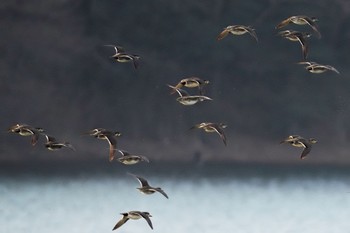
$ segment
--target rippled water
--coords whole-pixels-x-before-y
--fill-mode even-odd
[[[153,232],[144,220],[129,221],[115,232],[146,232],[191,233],[195,232],[208,233],[218,232],[267,233],[294,233],[298,232],[317,233],[343,233],[350,232],[350,175],[315,176],[311,174],[283,176],[279,174],[244,176],[235,174],[182,176],[149,174],[143,176],[149,180],[151,185],[162,187],[169,196],[168,200],[158,193],[151,195],[143,195],[136,190],[139,184],[133,177],[121,173],[110,175],[105,175],[49,176],[2,176],[0,180],[0,226],[1,232],[11,233],[16,232],[54,233],[58,232],[81,233],[111,232],[114,225],[121,217],[120,213],[131,210],[139,210],[148,211],[152,214]]]

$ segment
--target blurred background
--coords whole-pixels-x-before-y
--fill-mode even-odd
[[[348,69],[350,6],[347,1],[223,1],[148,1],[72,1],[13,1],[1,3],[1,25],[2,29],[1,46],[1,127],[5,130],[10,126],[19,122],[43,128],[58,139],[70,141],[78,151],[60,159],[88,159],[97,158],[102,148],[95,148],[102,143],[80,135],[88,130],[97,127],[121,131],[123,136],[119,141],[119,147],[147,155],[156,160],[185,160],[200,152],[202,160],[226,160],[250,162],[301,162],[294,155],[298,151],[277,144],[291,133],[317,138],[319,142],[305,163],[349,163],[350,159],[348,155],[350,100]],[[331,72],[318,75],[312,74],[296,63],[302,60],[299,43],[291,42],[278,36],[275,27],[280,21],[290,16],[299,14],[315,16],[323,38],[310,37],[309,60],[332,65],[340,71],[341,75]],[[195,76],[211,81],[205,93],[215,101],[199,103],[193,106],[181,106],[169,92],[168,84],[175,85],[180,79]],[[43,159],[47,156],[47,151],[31,147],[23,137],[1,133],[1,161],[16,161]],[[227,123],[228,146],[224,147],[218,136],[187,130],[192,126],[203,121]],[[259,44],[248,34],[241,36],[229,36],[219,42],[215,39],[224,27],[234,24],[250,25],[255,29],[259,39]],[[130,52],[141,56],[139,69],[135,70],[131,63],[118,63],[109,57],[114,54],[114,49],[105,44],[117,44]],[[312,31],[309,26],[290,26],[285,28],[303,31]],[[22,156],[30,150],[34,156]]]
[[[213,227],[220,232],[228,232],[234,229],[240,232],[346,232],[350,226],[345,218],[350,206],[349,182],[350,98],[349,62],[350,40],[350,2],[346,0],[295,1],[289,0],[236,1],[224,0],[211,1],[207,0],[149,1],[131,0],[21,1],[1,1],[0,73],[0,127],[3,131],[0,135],[0,214],[5,232],[17,232],[24,229],[28,232],[109,232],[119,217],[119,213],[138,208],[149,210],[154,216],[155,231],[172,232],[212,232]],[[340,73],[312,74],[296,63],[302,60],[300,45],[277,36],[276,24],[292,15],[315,16],[322,38],[309,37],[309,60],[334,66]],[[120,131],[122,135],[118,140],[118,148],[149,157],[151,163],[126,167],[116,162],[108,163],[108,142],[84,136],[84,132],[97,127]],[[180,105],[168,87],[191,75],[210,81],[205,94],[214,100],[191,106]],[[76,148],[75,152],[63,149],[52,153],[43,147],[46,138],[42,137],[34,148],[30,143],[30,138],[7,133],[7,129],[18,122],[42,128],[59,140],[68,141]],[[162,185],[171,199],[166,200],[160,195],[141,197],[135,189],[138,183],[124,173],[128,171],[149,177],[151,184]],[[300,149],[278,143],[291,134],[298,134],[306,138],[315,137],[318,141],[305,161],[299,159]],[[219,42],[215,39],[225,26],[237,24],[254,27],[259,39],[258,44],[250,35],[234,36],[230,35]],[[227,147],[217,135],[188,129],[200,122],[226,122]],[[131,63],[118,63],[109,57],[116,51],[107,44],[121,45],[128,52],[140,55],[140,66],[136,71]],[[142,221],[128,221],[124,232],[147,230],[147,223]],[[312,32],[311,27],[291,25],[285,28]]]

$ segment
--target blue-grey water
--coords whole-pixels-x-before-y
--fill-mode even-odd
[[[159,172],[148,173],[141,170],[138,174],[148,179],[151,185],[162,187],[169,196],[168,200],[160,194],[144,195],[136,190],[139,184],[134,178],[122,172],[114,173],[102,173],[88,172],[66,176],[58,175],[31,174],[15,175],[3,174],[0,178],[0,232],[9,233],[23,232],[30,233],[92,233],[111,232],[114,225],[121,217],[120,213],[131,210],[147,211],[151,213],[154,230],[152,231],[144,220],[130,220],[115,232],[132,232],[191,233],[195,232],[206,233],[220,232],[253,233],[350,233],[350,174],[343,169],[341,173],[335,168],[323,172],[321,169],[309,172],[302,172],[308,168],[284,171],[284,169],[273,170],[268,167],[262,168],[249,168],[251,172],[237,171],[216,167],[215,172],[207,173],[201,168],[200,172],[189,169],[185,171],[173,169],[171,173]]]

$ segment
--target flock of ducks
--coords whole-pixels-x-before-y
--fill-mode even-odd
[[[281,37],[287,39],[291,41],[298,42],[301,44],[303,61],[297,63],[305,65],[305,69],[312,73],[317,73],[315,74],[323,73],[327,71],[333,71],[339,74],[339,71],[330,65],[326,65],[320,64],[316,62],[310,61],[306,61],[308,54],[308,47],[309,49],[307,38],[311,37],[313,34],[309,32],[302,32],[291,30],[285,30],[278,33]],[[322,38],[316,23],[318,19],[314,17],[310,17],[302,15],[297,16],[292,16],[280,22],[276,27],[276,29],[280,29],[290,24],[302,25],[306,25],[310,26],[318,39]]]
[[[278,35],[291,41],[295,41],[301,43],[303,61],[297,64],[305,65],[305,69],[312,73],[318,74],[328,71],[332,71],[339,74],[339,71],[332,66],[328,65],[324,65],[311,61],[306,61],[308,54],[308,38],[315,34],[317,38],[321,38],[321,34],[316,24],[317,19],[312,17],[304,16],[292,16],[280,22],[275,29],[280,29],[290,24],[307,25],[312,28],[313,33],[288,30],[278,32]],[[205,95],[205,86],[209,84],[209,80],[204,80],[197,77],[190,77],[180,80],[176,85],[169,85],[171,95],[177,93],[178,97],[175,99],[181,104],[187,106],[193,105],[205,101],[212,101],[212,98]],[[102,128],[95,128],[84,133],[84,135],[107,141],[109,145],[109,162],[115,161],[116,152],[122,154],[116,160],[125,165],[132,165],[141,162],[150,162],[147,157],[140,155],[135,155],[123,150],[117,149],[117,138],[121,136],[121,133],[117,131],[112,131]],[[62,142],[57,140],[42,128],[33,127],[26,124],[15,124],[8,129],[8,132],[14,133],[23,136],[31,136],[31,145],[35,146],[42,134],[46,139],[45,148],[52,151],[66,148],[74,151],[76,149],[68,142]],[[310,152],[313,144],[317,142],[315,138],[306,139],[298,135],[290,135],[280,143],[287,143],[295,147],[303,148],[300,158],[304,159]],[[218,42],[230,34],[235,35],[243,35],[247,33],[251,36],[258,42],[258,37],[255,31],[251,26],[237,25],[231,25],[224,28],[217,37]],[[115,54],[110,57],[117,62],[124,63],[133,63],[134,68],[138,70],[139,64],[140,56],[126,52],[122,47],[114,45],[104,45],[114,48]],[[224,130],[228,125],[224,123],[202,122],[191,127],[190,129],[201,129],[208,133],[215,133],[219,135],[225,146],[227,145],[227,141]],[[113,230],[118,229],[130,219],[135,220],[144,218],[152,230],[154,228],[150,219],[151,215],[149,212],[139,211],[130,211],[121,214],[122,218],[114,225]],[[168,195],[160,188],[150,186],[147,180],[139,176],[128,173],[138,180],[140,184],[139,191],[144,194],[152,194],[158,192],[168,199]],[[197,89],[198,93],[192,95],[183,88],[192,89]]]
[[[308,55],[308,47],[309,49],[307,38],[311,37],[313,34],[309,32],[302,32],[291,30],[283,30],[277,34],[283,38],[284,38],[294,42],[298,42],[301,44],[302,52],[302,56],[303,60],[306,60]],[[286,19],[281,21],[276,27],[276,29],[280,29],[290,24],[303,25],[307,25],[311,27],[316,35],[317,38],[320,39],[321,35],[316,24],[318,19],[314,17],[310,17],[302,15],[292,16]],[[217,40],[220,40],[226,37],[229,33],[235,35],[242,35],[248,33],[258,42],[258,38],[256,33],[254,29],[250,26],[238,25],[230,25],[223,29],[223,31],[218,35]],[[323,65],[316,62],[310,61],[304,61],[297,63],[305,65],[305,69],[312,73],[322,73],[328,71],[333,71],[339,74],[339,71],[330,65]]]
[[[97,128],[90,130],[83,134],[99,139],[106,140],[109,144],[109,160],[110,162],[114,160],[116,151],[120,152],[122,156],[116,159],[120,162],[126,165],[132,165],[138,163],[142,161],[149,162],[148,158],[144,156],[140,155],[134,155],[124,150],[117,149],[117,142],[116,138],[122,135],[119,131],[111,131],[101,128]],[[36,145],[39,139],[40,135],[46,136],[46,142],[44,145],[47,149],[52,151],[57,150],[64,148],[75,150],[75,148],[68,142],[59,142],[53,137],[47,134],[43,128],[32,127],[32,126],[25,124],[15,124],[8,129],[8,132],[14,133],[22,136],[31,137],[31,142],[32,146]],[[114,231],[120,227],[130,219],[136,220],[142,218],[146,220],[149,226],[153,229],[153,226],[150,217],[152,217],[149,212],[137,211],[131,211],[120,214],[124,216],[116,224],[113,228]],[[129,175],[133,176],[139,181],[140,185],[137,189],[144,194],[152,194],[158,192],[168,199],[168,196],[162,188],[158,187],[152,187],[145,178],[140,176],[129,173]]]

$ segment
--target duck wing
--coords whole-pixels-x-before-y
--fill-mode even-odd
[[[301,154],[300,159],[304,159],[310,152],[312,148],[312,145],[309,143],[305,141],[307,140],[300,140],[300,143],[303,145],[304,149]]]
[[[135,175],[134,175],[138,180],[140,183],[140,184],[142,187],[149,186],[149,185],[146,179],[143,178],[139,176]]]
[[[230,30],[229,30],[225,28],[221,33],[220,31],[220,33],[217,37],[217,39],[218,41],[224,38],[229,34]]]
[[[295,33],[295,35],[302,47],[302,49],[303,59],[306,60],[308,53],[308,45],[306,40],[302,34],[300,33]]]
[[[318,38],[321,38],[321,35],[316,24],[312,19],[308,17],[304,17],[305,22],[315,31]]]
[[[160,188],[154,188],[156,191],[160,193],[168,199],[168,195]]]
[[[129,220],[129,218],[125,216],[123,216],[123,218],[119,220],[113,228],[112,231],[115,230],[120,227],[124,224]]]
[[[258,42],[258,38],[256,33],[254,29],[250,27],[245,27],[246,31],[253,37],[255,37],[253,38],[257,41],[255,42]]]
[[[138,213],[146,220],[151,229],[153,229],[153,226],[151,221],[148,215],[142,212]]]
[[[290,17],[286,19],[281,21],[276,27],[276,29],[279,29],[288,25],[291,21]]]
[[[220,127],[214,126],[216,127],[212,127],[215,131],[216,132],[217,132],[225,145],[225,146],[227,145],[226,141],[226,137],[222,128]]]
[[[113,135],[109,134],[105,135],[105,136],[108,142],[110,147],[109,152],[109,159],[110,163],[114,158],[115,156],[116,144],[117,144],[116,140]]]

